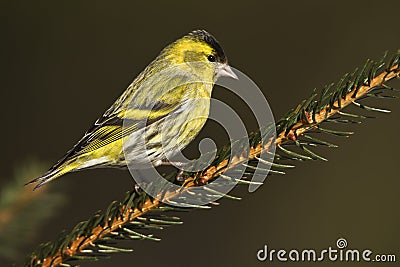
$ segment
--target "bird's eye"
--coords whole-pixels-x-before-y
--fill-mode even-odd
[[[208,55],[207,59],[211,62],[215,62],[216,61],[216,57],[213,55]]]

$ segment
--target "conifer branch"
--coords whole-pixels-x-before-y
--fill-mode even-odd
[[[350,104],[368,111],[387,112],[386,110],[367,106],[359,102],[367,97],[388,98],[381,93],[398,91],[388,86],[387,82],[399,76],[400,72],[399,63],[399,55],[395,55],[389,62],[385,63],[385,57],[378,62],[368,60],[362,69],[351,74],[346,74],[336,86],[332,84],[324,88],[319,95],[314,91],[310,98],[306,100],[276,123],[277,137],[269,139],[267,143],[261,144],[260,131],[250,134],[249,139],[251,146],[250,153],[230,159],[229,167],[229,146],[224,147],[218,151],[216,159],[206,170],[199,173],[185,173],[185,180],[179,183],[175,178],[177,173],[172,173],[165,178],[181,186],[180,192],[167,192],[163,197],[163,203],[152,198],[141,190],[135,189],[129,192],[121,203],[113,202],[104,213],[97,213],[87,221],[78,224],[69,234],[62,236],[55,242],[42,245],[28,260],[25,266],[68,266],[72,260],[95,260],[111,252],[128,251],[106,244],[109,239],[146,239],[158,241],[159,239],[140,231],[151,229],[161,229],[166,226],[183,223],[178,218],[164,215],[163,211],[177,211],[188,210],[184,208],[177,208],[169,205],[177,195],[181,195],[184,190],[189,192],[191,188],[211,182],[220,176],[228,180],[232,178],[223,174],[227,169],[246,162],[247,174],[251,174],[260,167],[255,167],[251,164],[255,162],[272,167],[270,173],[283,174],[276,169],[290,168],[294,166],[281,163],[282,159],[300,160],[325,159],[312,151],[309,147],[321,146],[336,147],[334,145],[314,137],[310,133],[317,131],[342,136],[347,136],[353,133],[322,128],[321,122],[354,123],[367,116],[347,113],[342,110]],[[285,155],[275,154],[274,160],[270,161],[260,158],[261,154],[269,150],[274,145]],[[240,184],[251,184],[249,180],[244,178],[234,181]],[[296,152],[289,148],[291,144],[295,145],[300,152]],[[190,208],[209,208],[209,206],[194,206]],[[226,197],[236,199],[231,195]],[[219,194],[216,190],[213,194]]]
[[[12,261],[20,257],[19,249],[33,238],[42,222],[49,218],[62,204],[64,200],[63,196],[58,193],[52,192],[48,192],[48,189],[44,190],[37,194],[25,189],[23,185],[27,182],[27,178],[36,176],[43,172],[44,168],[44,164],[33,160],[26,160],[21,163],[19,168],[15,172],[14,177],[5,184],[0,193],[0,258]],[[42,206],[46,205],[45,210]]]

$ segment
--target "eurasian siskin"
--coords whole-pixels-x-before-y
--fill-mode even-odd
[[[124,167],[128,164],[126,154],[128,153],[134,164],[140,164],[145,157],[155,166],[159,165],[168,158],[188,145],[200,131],[206,122],[209,113],[211,93],[216,79],[221,76],[237,77],[227,63],[227,59],[222,48],[214,37],[204,30],[195,30],[164,48],[154,61],[149,64],[133,81],[125,91],[105,113],[94,124],[85,134],[81,140],[59,161],[42,176],[35,179],[29,183],[38,183],[34,189],[69,172],[98,167]]]

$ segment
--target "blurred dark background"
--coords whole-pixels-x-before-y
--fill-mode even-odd
[[[1,147],[1,186],[8,182],[14,170],[28,158],[35,158],[52,164],[64,154],[166,44],[194,29],[203,28],[215,35],[224,48],[232,65],[249,75],[263,90],[277,119],[311,93],[312,89],[338,80],[343,74],[363,65],[367,58],[378,59],[386,49],[393,53],[400,48],[399,23],[400,1],[287,1],[281,3],[269,1],[174,1],[20,1],[2,0],[0,4],[1,30]],[[377,118],[358,125],[348,126],[357,133],[351,138],[328,138],[340,146],[335,149],[319,150],[330,161],[299,163],[284,176],[271,176],[257,192],[251,194],[241,191],[242,201],[222,200],[220,206],[207,211],[195,211],[182,215],[185,224],[154,233],[162,238],[162,242],[140,241],[124,243],[134,249],[133,253],[111,255],[111,259],[93,263],[82,261],[82,266],[221,266],[280,266],[286,263],[257,261],[256,252],[265,244],[274,249],[310,248],[321,249],[333,246],[339,237],[346,238],[351,248],[370,249],[377,253],[400,254],[399,205],[398,140],[400,109],[398,100],[376,100],[380,106],[393,109],[392,115],[376,114]],[[55,181],[57,189],[67,195],[68,203],[39,229],[38,237],[23,247],[22,255],[28,254],[41,242],[52,240],[64,229],[70,230],[76,223],[85,219],[114,200],[121,200],[132,184],[128,171],[105,169],[74,173]],[[224,95],[216,89],[215,98],[224,99]],[[212,127],[208,126],[203,130],[212,136]],[[1,267],[11,263],[0,259]],[[289,263],[293,265],[309,265],[309,263]],[[317,266],[332,265],[327,261]]]

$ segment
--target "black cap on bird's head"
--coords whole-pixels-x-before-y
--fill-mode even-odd
[[[161,53],[159,57],[164,58],[166,57],[174,61],[176,64],[197,62],[208,63],[205,65],[200,66],[208,66],[209,68],[214,70],[214,79],[223,76],[239,79],[229,66],[227,58],[221,46],[214,36],[204,30],[194,30],[186,35],[167,46]],[[205,68],[200,68],[198,72],[204,72]]]
[[[226,63],[227,59],[223,50],[216,38],[206,31],[204,30],[194,30],[188,34],[188,36],[198,40],[203,41],[209,45],[215,50],[216,56],[216,60],[221,63]]]
[[[233,78],[238,79],[237,75],[233,72],[231,68],[228,64],[227,58],[221,46],[214,36],[204,30],[195,30],[186,35],[186,37],[202,42],[206,44],[213,50],[212,54],[207,56],[208,61],[212,62],[217,63],[216,72],[216,77],[224,76]]]

